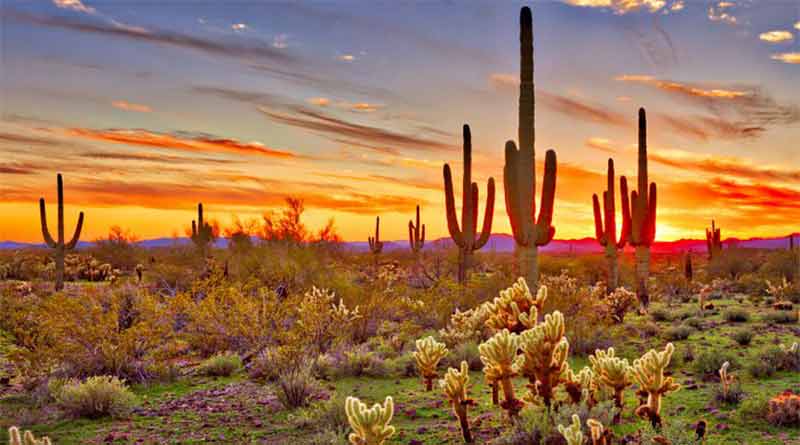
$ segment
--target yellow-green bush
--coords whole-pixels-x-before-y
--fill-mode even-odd
[[[110,416],[114,418],[124,418],[128,416],[136,403],[136,398],[123,381],[113,376],[94,376],[82,381],[75,380],[65,383],[54,396],[57,404],[69,415],[77,417],[96,418],[106,416]]]

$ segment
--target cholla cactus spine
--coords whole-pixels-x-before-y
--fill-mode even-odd
[[[718,372],[720,377],[721,382],[723,391],[723,395],[727,401],[727,398],[729,393],[730,387],[733,383],[735,379],[735,375],[727,373],[730,366],[730,362],[726,361],[722,365]]]
[[[454,413],[459,420],[463,438],[466,443],[470,443],[473,441],[469,425],[467,407],[474,404],[474,401],[468,397],[469,373],[469,368],[466,361],[462,361],[460,365],[460,371],[450,367],[446,373],[444,379],[440,380],[439,383],[445,394],[449,398]]]
[[[614,424],[619,423],[621,414],[624,404],[624,390],[632,384],[630,373],[630,366],[627,360],[615,356],[615,349],[612,347],[605,351],[596,349],[595,354],[589,356],[589,360],[595,376],[595,382],[607,387],[613,391],[615,405],[619,411],[615,416],[613,420]]]
[[[426,391],[432,390],[432,382],[438,375],[436,369],[440,360],[447,355],[449,351],[444,343],[437,342],[431,335],[425,338],[416,340],[416,345],[417,351],[414,352],[414,355],[418,369],[426,387]]]
[[[572,419],[572,423],[567,427],[558,424],[557,428],[559,432],[566,440],[568,445],[583,445],[584,440],[584,436],[582,432],[581,424],[579,416],[577,414],[573,414]]]
[[[534,326],[543,313],[548,290],[546,286],[541,286],[537,292],[537,297],[533,297],[524,278],[520,277],[512,286],[500,292],[500,295],[491,302],[486,304],[486,309],[489,313],[489,317],[486,321],[487,327],[496,330],[507,329],[514,333],[519,333]]]
[[[534,66],[532,13],[528,7],[522,7],[520,14],[520,87],[518,118],[518,148],[512,140],[505,143],[504,179],[505,201],[516,246],[517,259],[520,272],[535,289],[538,285],[538,247],[546,245],[553,239],[555,232],[552,222],[556,182],[556,153],[552,149],[546,152],[542,195],[538,218],[536,214],[535,127]]]
[[[48,247],[54,250],[55,270],[56,274],[55,279],[55,291],[63,290],[64,284],[65,256],[66,251],[74,249],[78,243],[84,219],[84,214],[80,211],[75,231],[71,240],[65,241],[63,185],[62,175],[58,172],[57,177],[57,237],[55,240],[48,229],[45,202],[44,198],[39,199],[41,229],[44,240]]]
[[[370,408],[356,397],[347,397],[345,404],[346,414],[349,423],[354,432],[349,435],[349,440],[352,445],[381,445],[395,433],[395,428],[389,424],[393,416],[394,407],[392,396],[387,396],[383,404],[375,404]]]
[[[515,397],[511,378],[516,375],[514,369],[519,347],[519,336],[504,329],[479,346],[480,359],[484,365],[484,374],[486,379],[491,385],[498,384],[503,391],[504,399],[500,406],[508,412],[510,417],[515,417],[522,406],[522,402]]]
[[[49,437],[44,437],[40,439],[36,439],[31,431],[25,431],[24,434],[21,434],[19,428],[15,426],[11,426],[8,431],[9,435],[9,445],[53,445]]]
[[[473,252],[480,249],[487,243],[491,233],[495,194],[495,188],[494,179],[490,177],[488,181],[487,196],[483,225],[479,236],[477,236],[478,206],[478,184],[471,181],[471,158],[472,150],[470,129],[468,125],[463,125],[463,168],[461,225],[459,226],[455,205],[455,198],[451,170],[449,164],[444,164],[443,171],[445,193],[446,213],[449,233],[454,242],[459,248],[459,273],[458,278],[460,283],[466,282],[468,269],[469,269]]]
[[[420,206],[416,205],[416,225],[413,221],[409,220],[408,228],[409,234],[409,243],[411,251],[415,254],[418,254],[423,248],[425,240],[425,225],[420,223]]]
[[[619,277],[618,250],[623,248],[627,242],[627,236],[630,231],[631,219],[628,202],[627,185],[622,190],[623,225],[620,237],[617,241],[616,229],[615,188],[615,176],[613,159],[609,158],[607,173],[607,190],[603,192],[603,207],[602,214],[598,194],[593,195],[593,206],[596,234],[596,238],[599,244],[604,247],[606,259],[608,263],[607,280],[607,293],[611,292],[618,287]]]
[[[646,403],[637,408],[636,414],[642,417],[648,417],[655,429],[661,426],[661,406],[662,396],[679,389],[680,385],[674,382],[672,377],[665,377],[664,372],[670,362],[674,349],[673,343],[668,343],[663,351],[659,352],[652,349],[639,359],[635,360],[631,368],[631,377],[648,396]]]
[[[375,231],[375,235],[373,238],[372,236],[368,237],[368,242],[370,250],[374,255],[380,254],[384,245],[384,244],[380,239],[380,218],[378,215],[376,218]]]
[[[549,408],[552,403],[555,389],[562,381],[567,365],[567,358],[569,350],[569,344],[565,336],[564,318],[562,312],[556,311],[545,316],[544,322],[520,334],[519,346],[522,353],[522,359],[517,368],[518,372],[529,379],[531,388],[536,390],[536,395],[541,398],[545,406]]]

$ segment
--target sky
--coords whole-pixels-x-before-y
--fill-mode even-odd
[[[64,173],[67,232],[72,232],[79,210],[87,214],[82,239],[96,239],[117,224],[144,239],[184,234],[202,201],[207,215],[226,227],[234,218],[249,219],[282,207],[287,195],[304,199],[306,222],[313,230],[332,218],[345,240],[363,241],[372,234],[375,216],[381,216],[382,239],[404,239],[416,204],[420,206],[429,239],[446,236],[442,165],[452,166],[460,204],[461,125],[470,124],[473,140],[473,174],[484,204],[487,178],[494,177],[498,184],[493,233],[511,232],[502,197],[503,148],[507,140],[516,139],[519,66],[519,10],[523,3],[484,1],[456,2],[356,2],[11,0],[1,0],[0,11],[0,240],[41,241],[37,199],[44,196],[53,219],[57,172]],[[534,23],[537,163],[551,147],[557,152],[558,168],[554,222],[557,239],[593,237],[592,194],[605,190],[607,158],[614,158],[617,172],[635,183],[637,108],[647,109],[650,180],[658,185],[657,239],[701,238],[713,217],[726,237],[782,236],[797,231],[800,201],[800,3],[795,0],[682,1],[678,0],[556,0],[531,3]]]

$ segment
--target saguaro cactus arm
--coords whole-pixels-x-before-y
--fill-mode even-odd
[[[420,206],[416,205],[416,225],[413,221],[409,220],[408,228],[409,236],[409,244],[412,252],[419,252],[423,248],[425,240],[425,225],[420,223]]]

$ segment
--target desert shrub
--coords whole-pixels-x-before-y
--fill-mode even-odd
[[[148,381],[152,382],[169,383],[177,381],[180,377],[180,368],[176,363],[165,361],[155,361],[145,366],[145,371],[148,376]]]
[[[787,324],[796,323],[798,320],[798,314],[794,312],[784,311],[771,311],[763,315],[762,320],[769,324]]]
[[[738,361],[731,352],[719,350],[706,350],[695,357],[692,367],[696,375],[707,378],[717,378],[717,373],[725,362],[730,362],[730,369],[736,369]]]
[[[606,316],[615,322],[622,323],[626,314],[637,303],[636,294],[628,290],[623,287],[619,287],[608,295],[607,294],[603,300],[603,305],[605,308]]]
[[[414,357],[411,353],[406,353],[385,361],[386,366],[390,371],[391,374],[406,377],[414,377],[418,375],[418,371],[416,365],[416,361]]]
[[[282,372],[276,382],[278,399],[286,409],[292,409],[307,406],[312,395],[317,391],[318,387],[317,383],[308,367],[301,368]]]
[[[735,280],[740,276],[746,273],[751,273],[757,271],[759,264],[759,260],[753,252],[747,249],[733,248],[728,248],[723,250],[710,261],[707,267],[708,274],[713,278],[727,278]]]
[[[747,346],[751,343],[753,336],[752,331],[745,329],[736,331],[732,336],[732,337],[739,345],[743,346]]]
[[[771,424],[778,426],[791,426],[795,427],[800,426],[800,395],[795,394],[791,391],[786,391],[769,400],[768,405],[767,421]]]
[[[731,405],[735,405],[740,403],[745,398],[745,394],[739,382],[738,381],[730,385],[727,394],[723,390],[722,385],[715,385],[712,390],[712,400],[715,402]]]
[[[773,352],[778,357],[777,362],[778,369],[790,371],[800,371],[800,345],[796,342],[789,346],[781,345],[778,348],[780,352]]]
[[[653,444],[666,443],[672,445],[696,445],[698,442],[696,434],[690,426],[682,424],[678,421],[674,420],[666,422],[659,430],[649,429],[644,430],[639,438],[639,441],[633,443],[646,444]]]
[[[336,360],[336,373],[337,377],[344,377],[348,376],[359,377],[386,377],[391,371],[382,358],[374,352],[369,350],[366,346],[362,345],[356,347],[345,349],[334,354]]]
[[[675,326],[671,326],[664,331],[664,335],[665,339],[672,341],[685,340],[690,336],[693,331],[691,327],[682,325]]]
[[[202,362],[197,370],[203,375],[217,377],[226,377],[231,375],[237,371],[242,367],[242,361],[238,354],[231,353],[219,353]]]
[[[663,307],[657,307],[650,310],[650,315],[653,321],[660,322],[666,322],[672,320],[672,314],[667,308]]]
[[[645,323],[638,327],[639,335],[643,338],[650,338],[660,335],[661,329],[657,324],[650,322],[647,323]]]
[[[132,271],[139,261],[139,249],[135,244],[139,241],[138,237],[129,230],[125,230],[118,226],[112,226],[109,231],[108,235],[97,239],[90,250],[92,256],[102,263],[109,263],[113,268],[128,271]]]
[[[740,404],[736,411],[738,419],[744,423],[748,423],[766,420],[769,410],[769,399],[764,395],[756,393],[747,396]]]
[[[674,313],[672,319],[675,320],[679,320],[684,321],[697,316],[698,312],[695,308],[688,308],[690,309],[685,309]]]
[[[303,438],[295,439],[299,445],[349,445],[350,443],[347,439],[345,434],[339,434],[333,431],[321,431],[307,438]]]
[[[349,428],[345,407],[345,400],[341,397],[335,395],[327,400],[322,400],[312,403],[309,407],[301,409],[295,414],[291,416],[292,424],[296,427],[302,429],[311,429],[321,432],[333,432],[337,436],[344,437]]]
[[[475,371],[483,370],[483,365],[480,359],[480,354],[478,349],[478,345],[474,342],[468,342],[455,346],[444,359],[442,364],[443,368],[451,367],[459,369],[461,361],[467,361],[470,370]]]
[[[55,399],[58,405],[68,414],[77,417],[96,418],[106,416],[117,418],[123,418],[129,415],[136,402],[136,398],[123,381],[113,376],[94,376],[82,381],[73,380],[64,384],[55,395]]]
[[[759,379],[772,377],[777,370],[776,364],[772,361],[765,361],[757,360],[747,365],[747,371],[754,377]]]
[[[746,309],[740,308],[730,308],[724,312],[724,318],[729,322],[736,323],[749,321],[750,317],[750,313]]]
[[[704,328],[705,324],[703,319],[698,317],[692,317],[685,319],[683,322],[684,325],[688,326],[697,330],[701,330]]]

